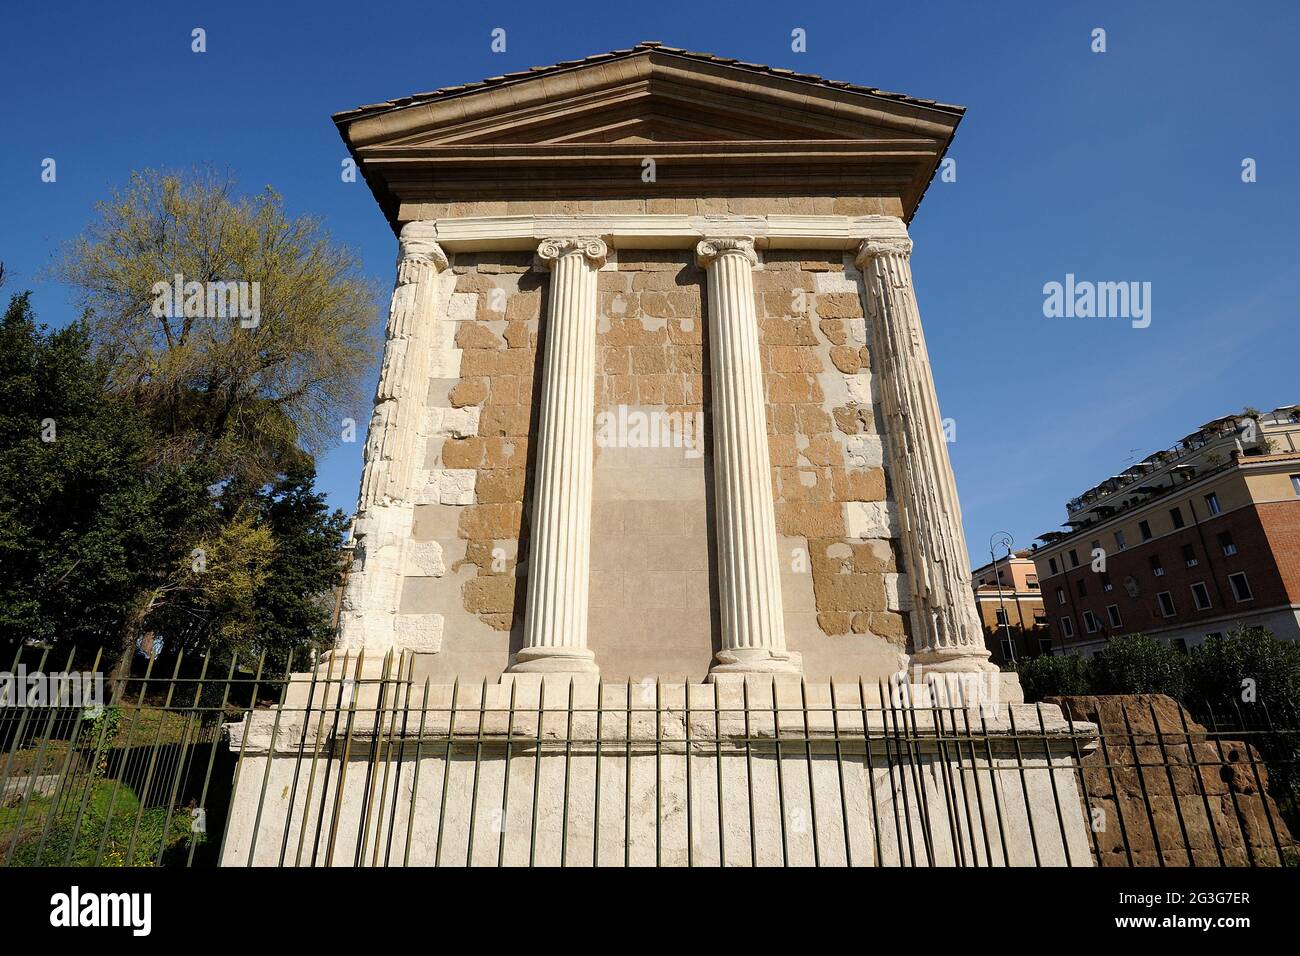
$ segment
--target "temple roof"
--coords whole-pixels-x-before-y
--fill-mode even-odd
[[[412,95],[337,113],[333,120],[395,228],[401,203],[478,200],[721,195],[750,196],[893,196],[910,220],[963,114],[962,107],[645,41],[629,48]],[[645,158],[657,161],[657,181],[649,186],[640,175]]]
[[[582,58],[505,74],[470,83],[444,87],[429,92],[417,93],[376,104],[365,105],[334,114],[335,121],[396,109],[431,100],[526,80],[594,63],[600,63],[636,55],[645,51],[656,50],[660,53],[729,66],[753,72],[773,75],[879,97],[961,113],[964,107],[846,82],[826,79],[815,74],[809,74],[693,51],[666,46],[656,41],[644,41],[631,48],[621,49]]]

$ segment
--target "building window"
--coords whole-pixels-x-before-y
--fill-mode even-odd
[[[1118,549],[1123,551],[1126,547],[1126,539],[1123,531],[1114,531],[1114,538]]]
[[[1204,495],[1209,515],[1213,516],[1221,513],[1221,508],[1216,494],[1212,493]]]
[[[1103,592],[1109,592],[1113,590],[1113,584],[1109,575],[1107,572],[1101,572],[1100,576],[1103,589]]]
[[[1063,637],[1068,638],[1072,638],[1074,635],[1074,630],[1071,618],[1067,617],[1062,617],[1059,621]]]
[[[1237,554],[1237,548],[1230,532],[1222,532],[1217,535],[1218,542],[1225,556],[1232,556]]]
[[[1056,575],[1058,572],[1058,567],[1056,559],[1053,557],[1049,559],[1049,570],[1051,575]]]
[[[1198,563],[1194,546],[1189,544],[1182,547],[1182,554],[1187,567],[1195,567]]]
[[[1071,549],[1068,553],[1072,567],[1079,567],[1079,562],[1077,552],[1075,549]]]
[[[1087,593],[1085,581],[1081,578],[1076,583],[1076,589],[1079,597],[1085,597]]]
[[[1159,555],[1151,555],[1149,558],[1149,564],[1153,575],[1157,577],[1163,576],[1164,572],[1161,560]]]
[[[1111,627],[1117,629],[1122,628],[1122,620],[1118,605],[1113,604],[1107,606],[1106,610]]]
[[[1188,649],[1186,641],[1184,638],[1175,638],[1171,640],[1171,646],[1177,651],[1184,654],[1188,654]]]
[[[1183,528],[1185,523],[1180,508],[1177,506],[1169,510],[1169,513],[1172,523],[1174,529]]]
[[[1039,583],[1036,575],[1026,575],[1026,587],[1030,590],[1039,590]]]
[[[1050,656],[1052,652],[1052,642],[1050,638],[1040,638],[1039,643],[1039,650],[1041,655]]]
[[[1048,620],[1045,610],[1039,609],[1033,611],[1035,627],[1048,627]]]
[[[1151,529],[1148,521],[1144,520],[1139,523],[1139,528],[1142,540],[1143,542],[1150,540],[1152,537]]]
[[[1199,582],[1192,585],[1191,589],[1194,599],[1195,606],[1197,610],[1208,610],[1211,606],[1210,595],[1204,583]]]
[[[1009,639],[1004,638],[1001,642],[1003,660],[1008,661],[1013,660],[1012,643]]]
[[[1058,587],[1056,593],[1059,605],[1064,605],[1066,602],[1066,593],[1064,588]]]
[[[1247,602],[1253,599],[1253,595],[1246,576],[1244,572],[1238,572],[1229,576],[1229,582],[1232,588],[1235,599],[1239,603]]]
[[[1157,600],[1160,612],[1163,617],[1168,618],[1175,616],[1175,606],[1169,591],[1157,593]]]
[[[996,618],[998,626],[1008,626],[1009,624],[1008,618],[1005,609],[999,608],[996,611]]]
[[[1296,475],[1291,475],[1290,478],[1294,493],[1300,498],[1300,474]]]
[[[1099,622],[1090,610],[1083,611],[1083,619],[1085,626],[1086,632],[1090,634],[1096,633],[1100,628]]]

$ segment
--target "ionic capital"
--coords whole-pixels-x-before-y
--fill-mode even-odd
[[[884,255],[896,255],[906,258],[910,256],[913,244],[909,237],[892,237],[890,238],[871,238],[863,241],[856,256],[856,262],[859,268],[864,268],[866,264],[876,257]]]
[[[426,270],[432,268],[434,273],[442,272],[447,266],[447,255],[434,237],[435,229],[433,222],[408,222],[402,228],[398,242],[398,285],[405,285],[409,282],[416,282]]]
[[[538,258],[552,268],[563,257],[576,254],[583,256],[593,268],[598,269],[604,264],[608,253],[608,246],[602,239],[595,237],[580,237],[576,238],[550,238],[542,240],[537,249]]]
[[[754,239],[750,237],[708,238],[699,242],[696,247],[696,256],[698,264],[705,269],[719,257],[726,254],[737,254],[743,256],[753,267],[757,262],[757,256],[754,249]]]

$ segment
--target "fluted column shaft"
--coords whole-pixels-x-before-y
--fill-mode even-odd
[[[899,511],[901,536],[913,601],[913,662],[931,671],[993,671],[970,583],[970,570],[957,492],[910,271],[911,239],[867,239],[859,250],[858,263],[863,271],[874,338],[874,354],[885,419],[891,482]]]
[[[431,334],[440,306],[437,277],[448,265],[448,259],[423,222],[405,225],[400,238],[396,281],[391,301],[383,356],[365,448],[361,487],[353,532],[356,550],[344,594],[337,647],[348,650],[363,648],[388,649],[396,645],[395,621],[402,587],[404,558],[412,526],[414,494],[420,469],[420,443],[432,349]]]
[[[597,325],[597,274],[608,250],[600,239],[543,240],[538,249],[539,258],[551,267],[548,316],[545,331],[536,473],[529,549],[524,644],[510,670],[516,672],[596,673],[597,669],[587,644]]]
[[[703,240],[696,248],[698,262],[707,269],[716,515],[722,645],[709,677],[727,674],[799,672],[799,659],[786,650],[763,380],[752,276],[756,257],[751,238]]]

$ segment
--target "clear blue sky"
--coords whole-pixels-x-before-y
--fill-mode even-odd
[[[370,276],[391,284],[396,243],[364,184],[340,182],[341,143],[329,115],[345,108],[652,40],[968,106],[953,148],[958,181],[933,184],[913,224],[915,274],[943,411],[958,423],[952,450],[974,562],[985,560],[990,533],[1008,529],[1021,547],[1064,519],[1064,501],[1220,413],[1300,401],[1296,316],[1300,293],[1300,65],[1300,3],[849,3],[474,3],[192,2],[161,4],[61,3],[9,4],[0,18],[0,85],[7,101],[0,129],[0,257],[9,267],[8,293],[32,287],[39,317],[56,326],[73,318],[70,291],[39,276],[57,245],[83,228],[93,202],[139,167],[228,166],[245,190],[274,185],[293,212],[320,213],[335,236],[358,249]],[[1152,282],[1152,323],[1144,330],[1116,320],[1044,318],[1042,286],[1068,273],[1087,280]],[[340,508],[355,507],[361,442],[334,449],[320,465],[320,484]],[[44,157],[58,160],[57,184],[39,180]],[[192,28],[206,29],[208,53],[190,52]],[[507,53],[490,52],[490,31],[507,30]],[[1244,157],[1258,161],[1258,183],[1240,181]],[[1094,27],[1107,31],[1107,53],[1089,51]],[[794,28],[807,30],[807,53],[790,51]]]

